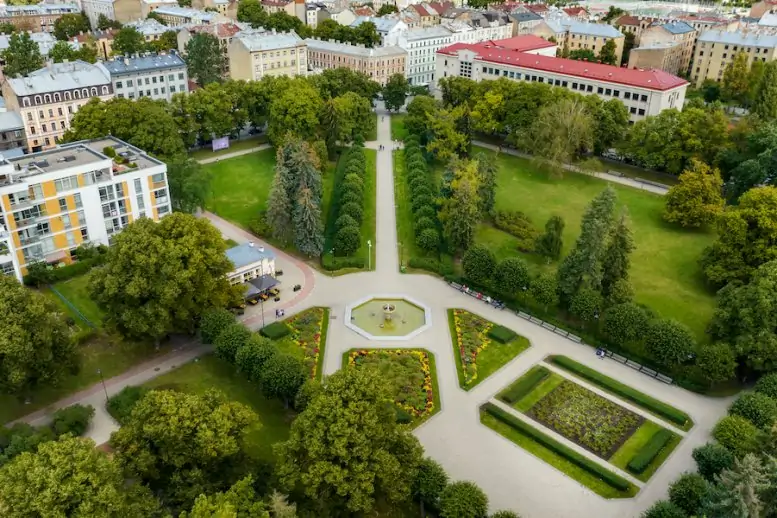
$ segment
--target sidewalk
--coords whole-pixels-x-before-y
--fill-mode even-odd
[[[220,161],[264,150],[271,148],[271,146],[269,143],[265,143],[258,146],[247,149],[224,154],[218,156],[207,158],[197,160],[197,162],[203,165]]]

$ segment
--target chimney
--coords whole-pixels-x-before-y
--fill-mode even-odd
[[[264,252],[265,250],[263,246],[259,246],[261,247],[258,247],[258,249],[260,252]]]
[[[248,245],[253,248],[254,247],[254,243],[251,241],[249,241]]]

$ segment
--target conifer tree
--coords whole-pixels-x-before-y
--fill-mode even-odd
[[[608,245],[603,258],[602,292],[605,297],[609,297],[612,289],[619,280],[628,280],[628,271],[630,267],[630,255],[635,247],[630,226],[630,222],[627,209],[624,207],[617,224],[613,227]]]

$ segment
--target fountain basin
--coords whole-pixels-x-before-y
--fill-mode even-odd
[[[345,319],[345,325],[353,331],[370,340],[394,341],[407,340],[416,336],[431,326],[431,311],[429,307],[410,297],[398,294],[381,294],[366,297],[346,306]]]

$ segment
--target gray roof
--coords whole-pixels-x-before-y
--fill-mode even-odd
[[[36,5],[8,5],[0,6],[0,16],[15,16],[57,14],[80,13],[79,7],[74,4],[51,4],[41,3]]]
[[[9,78],[8,82],[14,92],[18,96],[22,96],[54,92],[94,86],[110,85],[110,76],[107,70],[101,63],[93,64],[78,60],[73,62],[63,63],[55,63],[31,73],[27,76],[22,78]]]
[[[731,32],[716,30],[706,30],[699,36],[698,41],[703,42],[720,43],[736,45],[754,46],[759,47],[772,48],[777,46],[777,35],[770,34]]]
[[[232,262],[235,269],[236,269],[267,259],[275,259],[275,254],[267,248],[251,243],[245,243],[226,250],[227,258]]]
[[[4,131],[15,130],[23,128],[24,124],[21,117],[19,113],[14,111],[5,111],[0,113],[0,131]]]
[[[546,23],[557,33],[568,32],[576,34],[581,34],[613,38],[623,37],[623,34],[611,25],[587,22],[583,22],[570,18],[557,18],[546,20]]]
[[[236,34],[233,41],[238,40],[251,52],[271,50],[292,47],[296,46],[304,41],[293,31],[276,33],[275,31],[269,32],[262,29],[257,30],[250,30],[242,31]]]
[[[777,14],[769,12],[763,15],[758,22],[758,25],[763,26],[769,27],[773,27],[777,26]]]
[[[517,12],[509,13],[509,16],[519,23],[523,23],[531,21],[538,21],[544,19],[540,16],[532,12],[528,11],[523,12],[519,11]]]
[[[139,32],[145,36],[160,35],[167,31],[173,30],[169,27],[164,25],[154,18],[149,18],[126,24],[126,26],[133,27]]]
[[[123,58],[121,57],[104,62],[105,67],[112,76],[110,77],[126,75],[152,70],[158,70],[187,67],[185,61],[175,53],[161,55],[153,55]]]
[[[24,150],[21,146],[17,148],[13,148],[4,150],[0,152],[0,156],[4,159],[10,159],[19,157],[24,156]]]
[[[398,57],[406,54],[405,50],[396,46],[390,46],[370,48],[332,41],[327,41],[311,38],[307,38],[305,42],[310,50],[316,50],[341,53],[355,56],[366,57],[374,56],[375,57]]]
[[[403,36],[409,41],[414,41],[432,38],[451,37],[452,31],[442,26],[433,26],[431,27],[425,28],[409,29]]]
[[[683,34],[691,32],[695,30],[692,26],[687,23],[683,21],[672,21],[659,25],[663,28],[672,34]]]
[[[397,25],[401,21],[393,18],[359,16],[351,23],[350,27],[356,27],[366,22],[371,22],[375,24],[376,28],[379,33],[387,33]]]
[[[217,17],[219,13],[208,11],[204,11],[186,7],[182,7],[175,5],[169,6],[160,6],[154,11],[161,15],[175,16],[186,18],[202,20],[206,21],[211,20]]]

